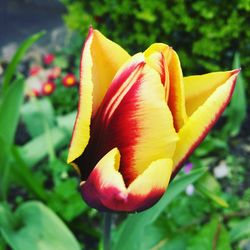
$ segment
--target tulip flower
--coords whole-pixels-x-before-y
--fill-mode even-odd
[[[103,211],[122,211],[131,212],[144,210],[155,204],[165,192],[169,182],[181,168],[182,164],[203,139],[219,117],[229,102],[232,95],[239,70],[235,70],[188,77],[183,77],[181,67],[177,53],[170,46],[160,43],[152,44],[144,53],[139,53],[131,56],[117,44],[108,39],[98,31],[90,28],[82,53],[80,68],[80,89],[79,106],[72,137],[67,162],[71,164],[81,175],[80,187],[83,198],[90,206]]]

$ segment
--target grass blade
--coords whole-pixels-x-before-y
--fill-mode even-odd
[[[16,71],[16,68],[18,64],[23,57],[30,46],[39,39],[45,34],[45,31],[41,31],[41,32],[35,34],[30,37],[23,42],[18,49],[15,54],[7,68],[4,75],[3,82],[3,87],[2,91],[5,92],[7,89],[13,76]]]

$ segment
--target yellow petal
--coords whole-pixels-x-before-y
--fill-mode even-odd
[[[120,158],[120,153],[118,149],[114,148],[106,154],[98,163],[94,170],[95,171],[97,171],[99,176],[100,176],[101,183],[100,187],[104,188],[111,185],[114,186],[121,191],[126,192],[126,188],[121,173],[119,172]]]
[[[218,72],[210,73],[202,75],[198,75],[186,77],[184,77],[185,98],[186,108],[188,116],[190,116],[199,106],[203,104],[208,97],[215,91],[215,89],[227,81],[227,79],[235,72],[233,71],[228,71],[224,72]]]
[[[108,39],[98,31],[94,29],[93,34],[93,39],[91,47],[91,54],[93,62],[92,75],[92,79],[94,87],[93,92],[93,112],[95,112],[100,104],[106,92],[119,68],[130,58],[129,54],[117,44]]]
[[[142,73],[143,77],[143,84],[140,86],[137,97],[137,105],[134,111],[134,118],[137,123],[138,128],[137,132],[138,136],[134,146],[134,163],[132,171],[138,175],[144,172],[151,162],[163,158],[172,158],[178,137],[174,128],[172,115],[165,101],[164,89],[157,74],[146,65],[145,66]]]
[[[172,48],[167,45],[161,43],[157,43],[152,45],[144,52],[146,59],[147,64],[153,68],[160,74],[162,82],[165,88],[165,93],[166,101],[168,104],[173,115],[174,121],[174,125],[177,131],[183,126],[187,118],[185,107],[185,101],[183,81],[183,77],[180,62],[177,54]]]
[[[172,173],[172,167],[173,163],[171,159],[160,159],[151,163],[145,171],[140,175],[129,185],[128,190],[131,194],[136,195],[144,195],[152,191],[152,190],[163,189],[165,190],[169,182],[170,177]]]
[[[90,29],[88,36],[85,42],[82,54],[80,69],[80,85],[78,107],[78,111],[74,127],[68,155],[67,163],[71,163],[75,159],[80,156],[87,144],[89,140],[90,134],[90,123],[92,111],[92,96],[93,92],[92,71],[93,62],[90,50],[93,38],[93,31],[94,30]],[[74,168],[78,168],[76,164],[74,164]]]
[[[173,159],[174,163],[174,172],[173,176],[177,173],[179,169],[185,160],[199,144],[204,138],[223,112],[230,100],[232,95],[236,80],[239,70],[235,70],[229,78],[225,82],[215,89],[215,90],[205,101],[202,105],[198,107],[194,113],[189,117],[186,123],[178,133],[179,137]]]
[[[142,211],[154,205],[162,196],[165,192],[167,188],[172,172],[172,165],[173,163],[171,159],[160,159],[151,163],[144,172],[140,175],[129,185],[128,190],[128,198],[130,198],[134,206],[136,211]]]
[[[177,131],[178,132],[187,120],[187,117],[185,105],[185,94],[184,90],[183,77],[180,63],[179,58],[176,52],[174,50],[168,66],[169,71],[170,85],[168,104],[173,115],[174,121],[174,125]]]
[[[125,61],[130,58],[129,54],[118,45],[105,37],[98,31],[90,28],[82,53],[80,72],[80,95],[79,99],[78,112],[71,141],[67,162],[70,163],[82,154],[89,140],[90,135],[90,120],[100,104],[113,78],[118,70]]]
[[[155,43],[150,46],[144,53],[146,61],[147,64],[154,69],[160,74],[162,83],[164,85],[165,89],[165,95],[166,101],[168,101],[169,93],[169,73],[168,66],[172,53],[172,48],[165,44],[161,43]]]

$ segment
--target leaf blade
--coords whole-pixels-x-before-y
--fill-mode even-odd
[[[128,250],[126,249],[134,250],[138,250],[140,246],[139,245],[140,239],[142,239],[144,234],[144,230],[146,226],[152,224],[171,201],[179,194],[184,191],[187,185],[197,180],[205,173],[204,169],[198,169],[187,175],[183,176],[177,179],[172,183],[170,185],[167,191],[159,202],[155,206],[144,212],[137,214],[130,215],[126,220],[121,226],[120,232],[118,234],[119,239],[115,243],[114,250]]]
[[[0,229],[5,240],[13,249],[18,250],[24,250],[22,249],[31,250],[37,249],[42,250],[52,250],[56,249],[65,250],[71,249],[72,250],[80,250],[80,247],[76,239],[72,233],[59,217],[50,209],[46,206],[40,202],[35,201],[31,201],[25,203],[20,206],[12,216],[14,219],[14,225],[10,222],[8,227],[4,226],[1,226]],[[7,210],[6,213],[10,213]]]
[[[30,46],[39,39],[45,34],[45,31],[41,31],[41,32],[35,34],[28,38],[20,45],[11,61],[11,62],[8,66],[5,72],[3,80],[3,84],[2,88],[4,93],[7,89],[13,76],[17,66],[20,61]]]

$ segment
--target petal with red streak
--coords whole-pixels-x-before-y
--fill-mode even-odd
[[[172,167],[173,163],[171,159],[160,159],[151,163],[148,168],[131,183],[128,188],[128,191],[131,198],[133,197],[134,201],[133,204],[136,204],[136,210],[141,211],[146,209],[150,207],[158,201],[165,192],[169,182],[172,171]]]
[[[221,85],[217,87],[214,91],[204,102],[204,103],[197,108],[188,119],[186,123],[178,133],[180,139],[178,141],[173,159],[174,163],[174,172],[171,178],[173,178],[179,170],[182,164],[193,151],[205,137],[209,131],[218,119],[226,107],[230,100],[234,89],[237,77],[239,70],[234,70],[231,74]],[[206,83],[208,75],[203,75],[204,79]],[[202,77],[200,75],[200,80]],[[213,83],[210,84],[213,85]]]
[[[159,74],[145,63],[143,54],[139,53],[132,58],[129,63],[124,66],[115,77],[98,111],[90,131],[92,131],[89,143],[84,153],[78,160],[77,165],[81,166],[83,179],[86,179],[94,167],[101,158],[114,147],[118,148],[121,154],[120,170],[127,186],[139,175],[142,174],[151,162],[163,158],[172,158],[178,138],[174,128],[172,115],[165,101],[163,85],[161,83]]]
[[[91,206],[99,210],[106,211],[121,211],[132,212],[145,210],[155,204],[161,197],[164,193],[168,185],[172,170],[172,161],[168,159],[160,159],[151,163],[146,170],[133,181],[127,189],[126,187],[120,171],[119,173],[119,165],[120,155],[118,149],[114,148],[101,159],[93,170],[86,182],[81,182],[81,190],[84,200]]]
[[[80,88],[79,95],[80,93],[78,111],[70,146],[67,163],[70,163],[82,154],[89,140],[90,128],[90,120],[100,104],[113,78],[122,64],[123,64],[130,58],[129,54],[118,45],[105,37],[98,31],[90,28],[89,33],[84,45],[82,53],[80,71]]]
[[[166,101],[168,101],[169,95],[169,87],[170,89],[169,82],[169,73],[168,66],[172,53],[172,48],[165,44],[161,43],[155,43],[150,46],[144,53],[146,61],[147,64],[154,69],[160,74],[162,84],[164,85],[165,89],[165,93]]]
[[[123,49],[119,45],[108,39],[98,31],[94,29],[93,34],[93,41],[91,47],[91,54],[93,62],[92,75],[92,79],[94,87],[93,92],[93,112],[95,112],[101,103],[103,98],[105,95],[115,75],[120,68],[131,56]]]

